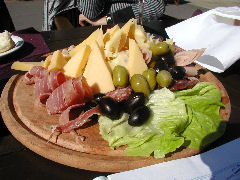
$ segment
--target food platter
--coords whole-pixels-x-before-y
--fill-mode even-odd
[[[107,142],[103,140],[99,134],[98,125],[97,123],[90,123],[83,127],[85,128],[78,129],[78,133],[86,137],[85,141],[79,140],[75,134],[62,134],[59,136],[54,135],[48,142],[51,132],[51,126],[56,125],[58,121],[58,115],[51,116],[47,114],[46,109],[33,106],[33,86],[25,85],[22,80],[24,76],[20,75],[15,75],[9,80],[4,89],[1,96],[1,113],[4,121],[9,130],[17,140],[33,151],[42,156],[53,161],[69,166],[82,169],[105,172],[119,172],[142,167],[170,160],[192,156],[200,152],[200,149],[192,149],[188,148],[184,149],[179,149],[173,153],[169,154],[164,158],[156,159],[152,157],[147,158],[141,157],[130,157],[125,155],[122,148],[116,149],[114,150],[108,147]],[[214,83],[218,89],[222,92],[222,101],[226,106],[220,110],[220,116],[226,121],[228,121],[231,113],[231,107],[228,95],[225,89],[221,83],[209,70],[207,73],[200,75],[200,81],[206,81]],[[199,69],[203,67],[197,66]]]
[[[24,41],[21,37],[12,35],[11,37],[15,44],[14,47],[7,51],[2,53],[0,53],[0,57],[2,57],[6,55],[10,54],[16,51],[23,46],[24,42]]]

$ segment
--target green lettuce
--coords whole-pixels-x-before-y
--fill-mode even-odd
[[[149,97],[149,100],[146,105],[148,106],[151,112],[150,118],[141,127],[133,127],[128,124],[128,114],[124,113],[119,120],[112,120],[104,116],[100,116],[99,121],[99,127],[100,133],[105,140],[109,142],[109,146],[112,148],[126,145],[125,153],[130,156],[148,156],[152,155],[156,158],[160,158],[165,157],[166,154],[173,152],[178,148],[182,146],[186,146],[192,148],[199,148],[212,142],[222,135],[225,129],[224,122],[219,115],[219,108],[224,105],[221,102],[221,94],[212,83],[199,83],[192,89],[180,91],[174,93],[166,88],[160,90],[156,90],[151,93]]]
[[[199,148],[207,145],[211,143],[224,134],[226,123],[219,115],[220,106],[221,107],[225,105],[221,103],[221,92],[216,88],[214,84],[206,82],[199,83],[191,89],[176,92],[175,94],[177,98],[183,99],[187,107],[187,111],[191,122],[182,134],[183,137],[185,137],[185,146],[192,148]]]
[[[129,116],[128,114],[124,113],[120,119],[114,121],[102,115],[99,119],[100,134],[101,134],[103,138],[109,142],[109,146],[113,148],[123,145],[128,145],[125,151],[127,155],[136,156],[149,156],[153,153],[155,158],[159,158],[164,157],[167,153],[175,151],[179,147],[184,143],[184,138],[178,135],[185,129],[188,124],[188,117],[184,101],[180,99],[176,99],[174,93],[164,87],[163,89],[154,91],[150,96],[147,105],[151,111],[151,115],[147,122],[145,122],[142,126],[138,127],[134,127],[129,125],[127,121]]]

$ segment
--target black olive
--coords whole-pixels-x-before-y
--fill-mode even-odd
[[[158,61],[160,61],[160,60],[165,62],[166,63],[168,67],[171,67],[175,65],[174,55],[173,57],[172,53],[168,52],[168,53],[161,55],[158,56]]]
[[[179,80],[183,79],[186,73],[186,72],[185,68],[184,68],[180,66],[176,66],[169,68],[169,72],[170,72],[173,78],[173,79],[178,80]]]
[[[126,107],[127,100],[123,100],[119,102],[118,101],[119,106],[121,110],[121,111],[126,112],[127,112]]]
[[[105,96],[105,94],[101,93],[96,94],[94,96],[94,100],[98,103],[103,96]]]
[[[137,93],[132,93],[128,98],[125,103],[124,109],[126,110],[124,111],[129,113],[133,112],[133,110],[140,106],[143,106],[144,105],[146,101],[146,97],[145,97],[144,93],[140,92],[135,92]]]
[[[128,121],[128,124],[132,126],[140,126],[146,122],[150,116],[150,111],[148,107],[146,106],[141,106],[137,108],[130,114]]]
[[[121,109],[119,105],[115,100],[110,97],[106,96],[105,96],[101,98],[99,102],[99,107],[103,115],[104,115],[113,120],[119,119],[121,114]]]
[[[168,65],[167,62],[160,59],[156,61],[154,67],[152,68],[156,71],[156,75],[159,71],[163,70],[167,70],[168,69]]]
[[[84,106],[83,107],[84,112],[85,112],[97,106],[97,102],[95,100],[91,100],[87,102],[86,102]],[[99,115],[95,114],[91,116],[90,119],[95,120],[99,119],[98,118],[98,116]]]
[[[97,106],[97,102],[93,100],[89,100],[91,101],[86,102],[83,108],[86,113],[87,110],[91,110],[90,109]]]

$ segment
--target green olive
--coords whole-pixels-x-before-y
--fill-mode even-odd
[[[148,67],[151,68],[153,68],[155,66],[156,62],[156,60],[152,58],[150,62],[148,63]]]
[[[174,45],[170,44],[168,44],[170,51],[172,54],[173,56],[175,53],[175,49]]]
[[[165,70],[160,70],[162,71],[159,71],[156,77],[156,80],[158,84],[162,87],[167,87],[171,84],[172,80],[172,76],[171,76],[170,72],[169,72]]]
[[[146,70],[143,72],[143,75],[146,79],[149,85],[151,91],[152,90],[155,88],[156,84],[156,71],[154,69],[150,68]]]
[[[135,74],[131,77],[130,82],[131,86],[134,92],[141,92],[145,94],[147,97],[150,93],[150,90],[149,85],[146,79],[143,75],[139,74]]]
[[[169,47],[167,43],[165,42],[159,42],[150,47],[150,49],[152,52],[153,56],[166,54],[167,53],[169,52]]]
[[[118,65],[114,67],[113,72],[113,83],[115,87],[119,88],[123,88],[127,86],[129,81],[129,77],[128,72],[125,67]]]

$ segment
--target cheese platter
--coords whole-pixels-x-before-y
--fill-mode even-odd
[[[132,83],[132,79],[136,74],[140,75],[148,69],[147,65],[150,61],[147,55],[150,51],[142,49],[149,49],[150,44],[157,41],[144,32],[144,29],[131,20],[121,28],[115,26],[103,34],[102,30],[98,29],[94,32],[84,41],[75,47],[65,51],[59,50],[47,55],[46,60],[37,64],[17,62],[13,64],[12,69],[30,71],[24,75],[14,75],[6,85],[1,96],[1,113],[6,125],[14,137],[30,149],[44,157],[68,166],[95,171],[110,172],[120,172],[162,162],[194,155],[198,153],[206,146],[224,134],[224,127],[230,116],[231,107],[228,95],[224,87],[212,73],[198,65],[194,64],[197,72],[198,80],[197,86],[182,89],[178,91],[170,90],[173,86],[168,78],[163,81],[161,76],[157,78],[158,88],[150,90],[150,85],[139,89],[145,96],[149,96],[147,106],[152,114],[139,126],[126,120],[132,116],[130,112],[117,116],[117,120],[111,120],[104,112],[100,104],[93,108],[84,112],[70,120],[63,119],[63,113],[68,116],[75,115],[69,108],[78,104],[84,104],[92,97],[90,91],[95,95],[99,93],[113,97],[113,94],[129,94],[138,91],[137,85]],[[78,100],[73,100],[71,94],[70,101],[74,104],[56,110],[57,104],[52,105],[49,99],[53,98],[54,90],[42,99],[38,99],[36,104],[37,93],[36,88],[40,83],[33,78],[34,82],[29,85],[34,67],[44,71],[40,76],[46,72],[48,80],[51,73],[61,75],[54,79],[64,82],[58,86],[62,88],[66,82],[71,84],[84,98],[78,95]],[[205,108],[197,108],[202,110],[200,119],[213,119],[206,124],[213,123],[210,127],[205,127],[206,133],[199,136],[199,141],[184,145],[187,141],[191,141],[194,136],[188,128],[194,119],[188,114],[190,110],[194,114],[195,109],[182,92],[189,94],[197,92],[196,96],[202,103],[202,95]],[[114,80],[114,68],[120,65],[126,69],[129,75],[129,82],[124,81],[124,88],[120,81]],[[99,116],[99,120],[90,120],[82,117],[92,110]],[[154,103],[164,95],[164,103],[167,96],[171,99],[166,101],[172,105],[166,109],[167,104]],[[165,127],[165,119],[170,119],[167,124],[179,119],[174,127]],[[205,100],[213,97],[216,106],[209,105]],[[199,51],[191,51],[193,59],[197,57]],[[158,113],[159,109],[168,111],[161,117]],[[152,126],[158,119],[162,122],[157,126]],[[172,43],[167,46],[167,51],[171,52]],[[168,139],[167,145],[162,141],[162,137]],[[152,95],[156,92],[166,94]],[[85,89],[79,88],[78,82]],[[159,146],[155,142],[164,143]],[[121,88],[125,93],[119,93]],[[130,93],[124,89],[131,89]],[[182,57],[187,55],[177,54]],[[152,53],[156,51],[151,48]],[[174,110],[175,104],[178,108]],[[211,137],[212,132],[216,134]]]

